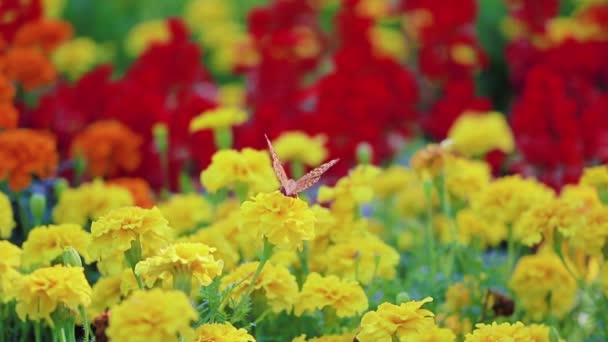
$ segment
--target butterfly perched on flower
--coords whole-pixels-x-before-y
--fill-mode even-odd
[[[271,143],[267,136],[265,136],[272,159],[272,164],[275,174],[281,185],[281,192],[287,196],[295,196],[299,193],[309,188],[313,185],[318,182],[320,178],[325,172],[339,161],[339,159],[334,159],[312,170],[297,180],[288,178],[282,164]]]

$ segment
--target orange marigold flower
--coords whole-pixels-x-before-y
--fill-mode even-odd
[[[0,130],[5,129],[12,129],[17,127],[18,117],[18,112],[14,106],[9,102],[0,102]]]
[[[141,178],[133,178],[123,177],[112,179],[107,181],[107,184],[112,185],[118,186],[126,189],[130,192],[134,200],[134,204],[137,206],[148,209],[154,207],[154,202],[153,193],[147,181]]]
[[[32,176],[43,178],[47,178],[54,174],[57,167],[58,157],[55,138],[50,134],[44,132],[28,129],[15,129],[0,133],[0,180],[8,179],[9,187],[14,191],[20,191],[26,188],[32,182]]]
[[[19,48],[13,48],[8,51],[5,56],[4,66],[7,75],[9,79],[20,82],[26,90],[31,90],[35,88],[49,84],[55,81],[57,75],[53,66],[47,57],[38,49],[21,47]]]
[[[11,84],[10,80],[0,73],[0,103],[9,102],[10,100],[11,102],[14,97],[15,93],[15,89],[13,85]]]
[[[73,28],[69,23],[61,20],[45,19],[40,20],[27,23],[20,28],[14,39],[14,45],[21,47],[40,47],[46,52],[51,52],[62,43],[71,38],[73,34]]]
[[[79,156],[85,159],[87,166],[87,173],[91,176],[95,177],[100,176],[115,176],[121,171],[133,171],[140,165],[141,159],[141,154],[140,150],[143,140],[140,136],[132,131],[122,123],[115,121],[99,121],[88,126],[84,131],[77,135],[72,143],[71,149],[71,153],[74,157]]]

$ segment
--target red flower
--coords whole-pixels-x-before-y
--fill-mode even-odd
[[[2,14],[2,20],[0,20],[0,41],[11,42],[13,39],[16,33],[25,23],[39,19],[42,13],[42,9],[40,0],[23,1],[21,0],[2,0],[0,3],[0,14]]]

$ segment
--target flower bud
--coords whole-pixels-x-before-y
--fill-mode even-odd
[[[42,194],[34,193],[30,198],[30,209],[33,219],[34,226],[38,226],[42,224],[44,216],[46,209],[46,197]]]
[[[159,152],[163,153],[167,151],[168,147],[168,129],[166,123],[156,123],[153,127],[153,131],[154,141],[155,145]]]
[[[62,253],[63,264],[67,266],[82,267],[82,261],[79,254],[78,253],[73,247],[69,246],[64,248],[63,255]]]
[[[369,164],[372,162],[373,158],[373,152],[372,148],[370,144],[366,142],[362,142],[357,145],[356,152],[357,159],[360,165],[361,164]]]

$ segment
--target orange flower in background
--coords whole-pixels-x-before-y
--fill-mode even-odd
[[[1,72],[1,63],[0,65],[0,103],[11,102],[14,97],[15,93],[15,89],[8,78],[5,77]]]
[[[31,182],[33,176],[41,178],[46,178],[53,175],[57,167],[58,159],[58,155],[56,147],[56,141],[53,135],[44,132],[28,129],[15,129],[0,133],[0,179],[4,180],[8,179],[8,184],[12,191],[20,191],[26,188]]]
[[[95,177],[100,176],[115,176],[121,171],[133,172],[140,165],[141,161],[141,153],[140,149],[143,139],[122,123],[115,121],[100,121],[90,125],[81,133],[77,135],[72,143],[71,150],[72,157],[82,157],[86,161],[87,173],[91,176]]]
[[[132,178],[125,177],[121,178],[117,178],[109,180],[106,183],[110,185],[115,185],[127,189],[131,194],[134,200],[134,204],[137,206],[148,209],[154,207],[154,202],[153,193],[147,181],[141,178]]]
[[[0,102],[0,130],[5,129],[12,129],[17,127],[18,117],[18,112],[14,106],[9,102]]]
[[[14,42],[14,46],[21,47],[40,47],[47,53],[52,51],[62,43],[71,38],[73,34],[73,29],[71,25],[65,21],[48,19],[42,19],[37,21],[27,23],[20,28],[15,37]]]
[[[56,72],[53,66],[47,57],[39,49],[19,47],[8,50],[4,57],[4,66],[6,74],[9,79],[20,82],[26,90],[31,90],[37,87],[47,85],[55,81],[56,77]]]

